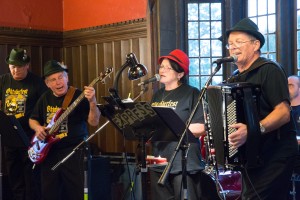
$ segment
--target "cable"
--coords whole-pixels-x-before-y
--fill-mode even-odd
[[[253,189],[253,190],[255,193],[258,199],[258,200],[262,200],[261,199],[254,186],[249,176],[248,172],[246,168],[244,168],[244,170],[246,177],[248,180],[250,184]]]
[[[135,169],[133,174],[131,177],[131,175],[128,159],[128,154],[126,148],[126,144],[125,133],[126,132],[122,131],[123,139],[123,156],[125,160],[125,165],[127,169],[128,173],[129,182],[128,186],[125,190],[125,193],[124,193],[122,198],[120,198],[126,200],[126,195],[129,190],[130,192],[130,199],[136,200],[135,196],[135,192],[134,188],[135,186],[135,182],[133,181],[135,173]]]

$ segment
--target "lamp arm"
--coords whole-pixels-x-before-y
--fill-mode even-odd
[[[114,78],[113,88],[117,93],[118,91],[118,83],[120,76],[124,70],[128,65],[128,64],[127,60],[121,67],[121,68],[117,73],[115,79]]]

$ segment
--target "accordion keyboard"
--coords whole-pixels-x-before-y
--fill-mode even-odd
[[[237,123],[236,106],[236,102],[234,99],[227,107],[226,111],[227,117],[227,122],[226,122],[228,126],[228,135],[229,135],[235,131],[235,128],[232,128],[228,125],[232,124]],[[228,144],[229,148],[229,158],[233,158],[238,152],[238,149],[233,147],[232,145]]]

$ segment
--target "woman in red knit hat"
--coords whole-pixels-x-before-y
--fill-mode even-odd
[[[181,120],[185,123],[191,115],[200,94],[199,90],[186,84],[186,77],[189,72],[189,58],[184,52],[178,49],[175,49],[166,56],[160,57],[158,61],[160,65],[159,69],[160,81],[164,86],[154,94],[151,105],[154,107],[172,107]],[[204,168],[204,164],[201,157],[198,138],[205,133],[203,113],[201,103],[200,104],[193,118],[189,127],[191,133],[189,136],[189,141],[187,141],[190,145],[187,151],[187,162],[186,167],[187,175],[187,195],[189,200],[200,199],[201,192],[200,181],[201,172]],[[163,171],[165,166],[150,167],[151,185],[151,197],[156,200],[160,199],[164,200],[169,199],[182,199],[183,195],[182,188],[182,153],[180,149],[175,158],[167,180],[164,187],[157,184],[157,182]],[[175,149],[178,142],[176,141],[155,141],[152,143],[153,147],[153,155],[164,157],[169,161]]]

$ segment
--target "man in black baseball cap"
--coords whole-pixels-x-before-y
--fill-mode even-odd
[[[264,45],[265,41],[265,39],[261,32],[259,31],[258,27],[252,20],[248,18],[245,18],[240,21],[233,27],[225,32],[227,37],[228,38],[231,32],[235,32],[238,31],[247,33],[253,36],[258,40],[260,41],[260,47],[262,47]]]

